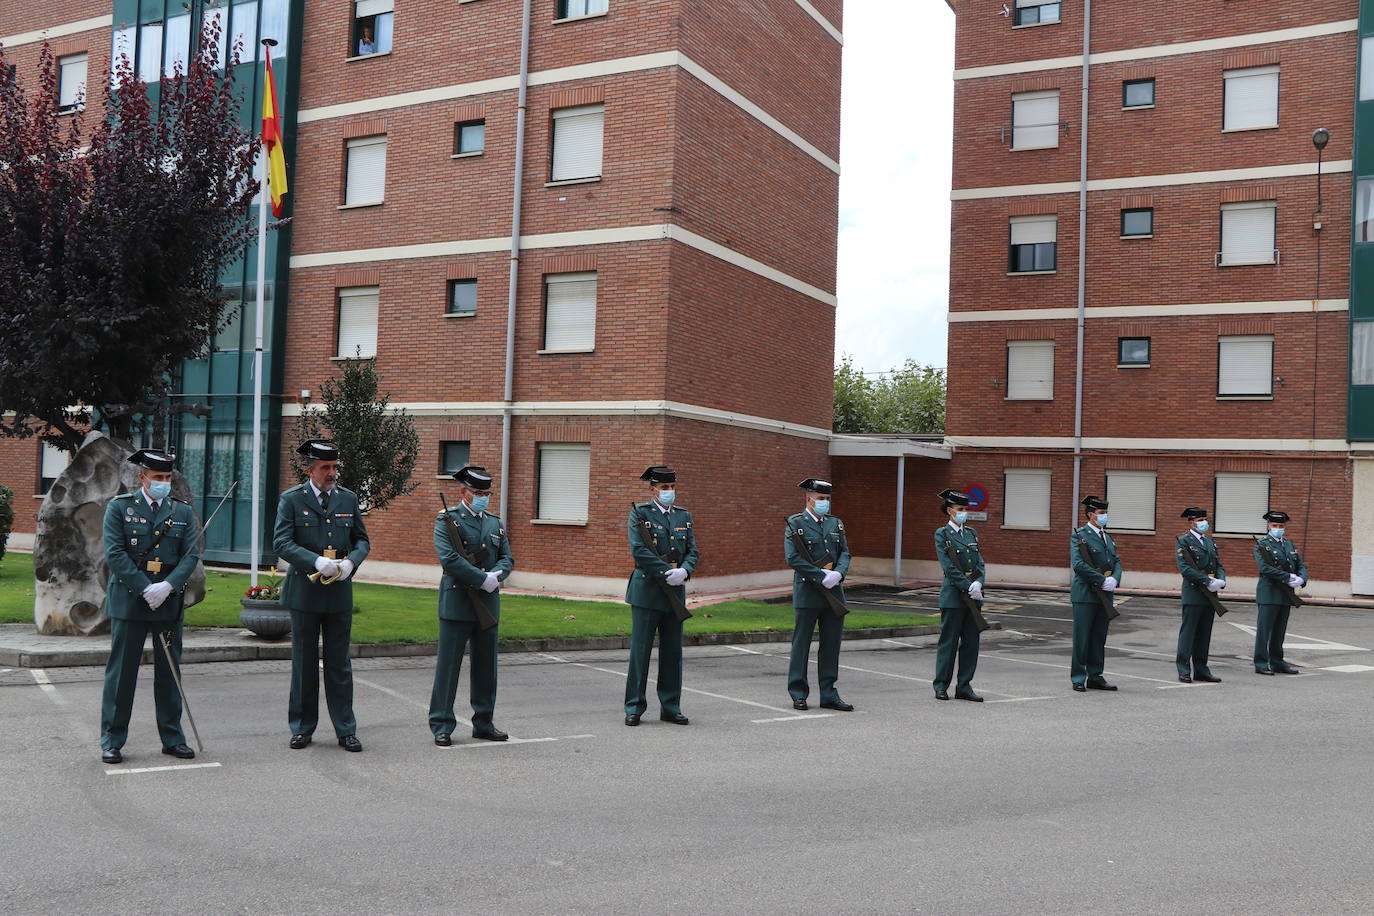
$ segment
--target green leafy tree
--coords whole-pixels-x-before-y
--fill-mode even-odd
[[[834,431],[842,433],[884,433],[939,434],[944,432],[946,393],[945,370],[933,366],[923,365],[909,359],[898,369],[870,378],[853,365],[852,357],[845,354],[835,372]]]
[[[345,362],[341,378],[326,380],[321,387],[322,409],[303,411],[295,424],[298,441],[314,438],[326,438],[337,444],[341,451],[340,484],[358,494],[360,509],[365,512],[384,508],[398,498],[416,489],[419,483],[410,481],[419,450],[419,438],[412,420],[403,409],[390,409],[388,395],[378,395],[379,380],[373,359],[359,359]],[[306,479],[304,459],[292,453],[292,466],[300,482]]]
[[[14,494],[12,489],[0,483],[0,561],[4,558],[8,538],[11,532],[14,519]]]

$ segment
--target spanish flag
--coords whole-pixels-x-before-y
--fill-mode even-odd
[[[266,56],[266,68],[263,99],[262,142],[266,151],[268,164],[268,186],[270,191],[273,216],[281,219],[283,199],[288,190],[288,186],[282,140],[279,111],[277,107],[275,83],[270,60],[269,52]]]

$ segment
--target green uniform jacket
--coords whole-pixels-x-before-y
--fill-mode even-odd
[[[1071,565],[1074,575],[1071,587],[1071,602],[1096,605],[1100,602],[1091,588],[1101,587],[1106,577],[1102,571],[1111,569],[1111,574],[1120,584],[1122,577],[1122,569],[1120,560],[1110,535],[1104,531],[1101,537],[1087,524],[1071,532],[1070,545]],[[1092,563],[1085,563],[1079,548],[1080,543],[1085,544]]]
[[[102,528],[104,554],[110,571],[105,610],[109,617],[118,619],[169,622],[177,620],[183,611],[183,591],[199,560],[199,535],[191,507],[170,497],[160,501],[159,511],[154,514],[141,489],[135,493],[115,496],[107,505]],[[158,609],[152,609],[141,594],[151,584],[164,581],[173,585],[173,591]],[[147,563],[154,560],[163,564],[158,574],[147,572]]]
[[[328,514],[320,505],[307,481],[284,492],[279,499],[273,544],[275,552],[289,563],[290,568],[283,588],[282,603],[292,610],[316,613],[352,613],[352,577],[325,585],[313,583],[307,578],[316,571],[314,564],[327,548],[334,548],[337,559],[349,559],[357,570],[370,551],[370,546],[363,518],[359,512],[356,493],[336,485],[331,496]]]
[[[685,569],[690,577],[699,559],[690,511],[678,506],[670,506],[670,514],[665,514],[654,501],[634,505],[627,522],[628,543],[636,566],[627,583],[626,602],[633,606],[669,612],[673,610],[659,585],[654,580],[661,579],[675,566]],[[660,560],[645,544],[643,523],[646,518],[657,549],[668,561]],[[675,586],[680,598],[685,601],[686,593],[685,585]]]
[[[1219,550],[1213,539],[1204,535],[1201,542],[1190,532],[1176,538],[1176,564],[1183,577],[1181,596],[1183,605],[1207,606],[1211,604],[1205,595],[1209,577],[1225,580],[1226,576],[1219,555]],[[1197,563],[1193,562],[1196,555]]]
[[[944,575],[940,596],[940,608],[961,608],[965,606],[960,596],[967,594],[973,581],[985,581],[985,567],[980,552],[976,531],[966,523],[958,533],[948,523],[935,530],[934,537],[936,554]],[[959,564],[950,560],[949,551],[953,553]],[[961,570],[960,565],[968,572]]]
[[[822,609],[831,607],[823,595],[821,583],[826,572],[825,565],[845,576],[850,565],[851,557],[843,523],[838,518],[828,515],[818,520],[808,512],[804,511],[788,517],[788,528],[785,534],[785,556],[793,571],[793,607]],[[810,555],[817,563],[808,562],[798,550],[791,534],[798,530],[802,531],[802,538]],[[845,598],[843,583],[830,589],[844,604]]]
[[[1293,606],[1283,586],[1287,584],[1289,574],[1295,574],[1302,578],[1305,584],[1308,578],[1308,570],[1293,542],[1285,538],[1281,542],[1266,534],[1256,541],[1254,552],[1260,575],[1257,585],[1256,602],[1261,605]]]
[[[505,530],[498,517],[484,512],[480,518],[464,504],[446,511],[456,520],[464,549],[474,562],[463,559],[452,544],[444,512],[437,515],[434,532],[435,551],[444,572],[439,596],[438,613],[440,619],[476,622],[476,613],[465,585],[476,589],[492,616],[499,621],[500,611],[499,589],[491,593],[480,592],[480,587],[489,572],[494,572],[503,583],[513,571],[513,560]]]

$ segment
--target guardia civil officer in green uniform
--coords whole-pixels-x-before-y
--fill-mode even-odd
[[[435,550],[444,573],[439,595],[438,611],[440,627],[435,677],[430,703],[429,722],[436,746],[450,747],[457,722],[454,706],[464,649],[471,647],[470,693],[473,738],[504,742],[509,736],[493,724],[497,684],[498,624],[482,630],[474,604],[474,591],[494,620],[499,621],[500,609],[499,586],[514,570],[507,535],[500,519],[487,511],[494,481],[483,466],[465,466],[457,472],[459,505],[437,516],[434,532]],[[456,522],[461,544],[453,544],[446,514]]]
[[[1308,584],[1308,570],[1295,544],[1286,537],[1286,526],[1291,517],[1282,511],[1270,511],[1263,516],[1268,526],[1267,534],[1256,541],[1254,553],[1259,573],[1256,598],[1258,607],[1256,638],[1253,660],[1257,674],[1298,674],[1300,670],[1283,659],[1283,643],[1291,610],[1296,604],[1296,590]]]
[[[682,657],[683,624],[677,617],[660,583],[665,581],[681,602],[686,598],[685,584],[699,561],[691,513],[676,504],[676,474],[670,467],[656,466],[648,468],[639,478],[649,484],[651,500],[633,505],[627,523],[629,547],[635,566],[629,579],[625,601],[632,607],[631,646],[624,706],[626,726],[638,726],[647,707],[647,680],[655,633],[660,641],[657,686],[661,720],[685,726],[690,720],[681,711]]]
[[[323,674],[326,702],[339,745],[351,753],[361,751],[353,709],[353,685],[349,649],[353,612],[352,577],[371,549],[356,493],[338,485],[340,449],[326,440],[312,438],[296,449],[306,459],[307,481],[284,492],[280,497],[274,532],[274,550],[290,564],[281,599],[292,613],[292,673],[288,712],[292,750],[308,747],[318,722],[319,670],[319,644],[323,639]]]
[[[1105,529],[1108,523],[1108,501],[1094,496],[1087,496],[1082,500],[1086,523],[1071,533],[1069,546],[1072,571],[1071,599],[1073,614],[1071,676],[1073,690],[1081,692],[1089,689],[1114,691],[1118,688],[1104,679],[1105,645],[1108,629],[1108,615],[1095,591],[1115,592],[1122,577],[1122,565],[1113,541]]]
[[[973,615],[964,603],[960,593],[966,594],[975,601],[981,602],[985,568],[975,530],[966,524],[970,499],[953,489],[946,489],[939,494],[947,522],[934,532],[936,554],[944,575],[940,597],[941,629],[937,647],[935,677],[933,683],[936,700],[949,700],[948,687],[954,678],[956,653],[958,660],[958,675],[954,698],[983,703],[983,698],[972,690],[971,683],[977,667],[980,637]]]
[[[174,459],[165,453],[147,449],[137,451],[127,459],[140,467],[138,491],[116,496],[107,504],[103,522],[103,548],[109,572],[105,610],[111,625],[111,651],[105,673],[101,717],[102,762],[120,764],[130,721],[143,647],[153,634],[154,694],[156,717],[164,754],[183,759],[195,758],[181,728],[182,703],[171,666],[155,634],[166,633],[173,658],[179,667],[182,647],[183,591],[199,560],[199,535],[190,506],[170,497]]]
[[[1217,593],[1226,587],[1225,574],[1216,543],[1206,533],[1210,527],[1207,510],[1190,506],[1181,512],[1181,518],[1190,521],[1190,530],[1177,538],[1176,545],[1176,564],[1183,578],[1181,589],[1182,614],[1176,653],[1176,665],[1180,682],[1188,683],[1195,681],[1218,683],[1222,680],[1211,673],[1208,664],[1210,640],[1216,613],[1203,591]]]
[[[842,582],[851,560],[843,523],[830,513],[833,484],[814,478],[808,478],[797,485],[807,493],[804,511],[788,517],[785,538],[785,556],[793,571],[793,602],[795,618],[788,677],[788,689],[795,710],[808,710],[809,687],[807,669],[813,632],[819,624],[820,642],[817,660],[821,707],[848,712],[855,708],[842,699],[835,689],[844,622],[824,593],[828,591],[843,608],[845,600]]]

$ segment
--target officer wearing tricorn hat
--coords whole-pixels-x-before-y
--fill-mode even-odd
[[[323,636],[323,675],[327,705],[340,747],[352,752],[362,751],[353,711],[353,685],[349,650],[353,610],[352,577],[370,550],[368,537],[356,494],[338,484],[340,453],[336,445],[323,439],[309,439],[295,450],[305,458],[308,480],[285,491],[279,499],[273,543],[276,554],[290,565],[281,598],[292,614],[292,673],[288,713],[292,750],[308,747],[318,722],[319,646]]]
[[[1072,687],[1076,691],[1095,690],[1114,691],[1118,688],[1104,679],[1105,649],[1109,618],[1102,599],[1095,593],[1098,588],[1109,595],[1115,591],[1122,577],[1122,566],[1113,541],[1106,531],[1108,520],[1108,501],[1090,494],[1082,500],[1086,523],[1071,533],[1069,546],[1072,574],[1071,599],[1073,612],[1071,674]]]
[[[190,506],[171,497],[173,457],[157,450],[138,450],[127,460],[139,466],[139,490],[114,497],[106,507],[103,525],[103,545],[109,576],[105,609],[111,624],[111,650],[105,674],[101,718],[102,762],[120,764],[129,726],[142,651],[149,635],[164,631],[174,659],[179,666],[182,642],[183,591],[199,560],[198,533]],[[163,753],[182,759],[194,758],[181,727],[182,704],[173,670],[165,655],[154,646],[154,697]]]
[[[938,494],[946,521],[934,534],[936,554],[944,576],[940,597],[941,627],[936,656],[936,668],[933,687],[937,700],[949,700],[948,688],[955,675],[955,661],[957,655],[958,667],[955,698],[975,702],[982,702],[983,698],[974,692],[971,685],[977,666],[980,638],[974,615],[965,604],[963,594],[975,602],[982,602],[985,570],[976,532],[967,523],[969,498],[954,489],[947,489]]]
[[[788,689],[794,709],[807,710],[809,689],[807,669],[813,632],[819,624],[820,640],[817,661],[821,707],[841,711],[852,711],[854,707],[842,699],[836,690],[845,605],[842,581],[848,570],[851,559],[843,523],[830,513],[833,484],[816,478],[808,478],[797,485],[807,494],[804,511],[788,517],[785,538],[785,556],[793,571],[793,603],[795,618],[788,675]]]
[[[1181,587],[1182,613],[1176,655],[1176,665],[1180,682],[1188,683],[1195,681],[1217,683],[1221,680],[1212,674],[1208,665],[1210,640],[1216,613],[1206,593],[1217,593],[1226,587],[1225,574],[1216,543],[1207,533],[1210,527],[1207,510],[1197,507],[1187,507],[1180,516],[1190,523],[1189,531],[1178,537],[1176,544],[1176,564],[1183,578]]]
[[[1299,673],[1299,669],[1283,660],[1283,643],[1291,609],[1299,603],[1295,590],[1308,584],[1308,570],[1295,544],[1286,537],[1286,527],[1291,518],[1286,512],[1270,511],[1262,515],[1267,524],[1267,533],[1256,540],[1254,554],[1259,573],[1256,599],[1258,607],[1256,637],[1253,658],[1256,672],[1265,675]]]

